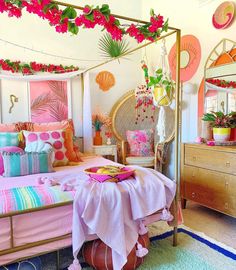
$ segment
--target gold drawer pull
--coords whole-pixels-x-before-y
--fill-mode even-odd
[[[191,196],[192,194],[192,198],[195,198],[195,194],[196,196],[195,192],[192,192]]]
[[[229,186],[229,184],[226,180],[225,184],[226,190]]]
[[[197,157],[196,159],[196,156],[193,156],[193,161],[196,161]]]
[[[228,207],[228,203],[225,203],[224,207],[225,205],[225,209],[228,209],[229,205]]]
[[[230,162],[228,160],[226,163],[226,167],[230,167]]]

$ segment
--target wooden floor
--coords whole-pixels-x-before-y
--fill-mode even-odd
[[[183,210],[184,225],[190,228],[195,231],[202,232],[206,235],[218,241],[236,249],[236,219],[199,205],[195,203],[188,201],[186,209]],[[162,221],[154,223],[149,226],[149,232],[150,236],[153,236],[161,234],[170,229],[166,222]]]
[[[191,228],[191,229],[205,233],[208,236],[213,238],[218,241],[223,243],[236,249],[236,218],[231,217],[218,212],[199,205],[195,203],[188,201],[186,209],[183,210],[184,221],[184,225]]]

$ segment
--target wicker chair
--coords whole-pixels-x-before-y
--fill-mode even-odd
[[[136,114],[135,105],[136,103],[134,91],[132,90],[120,98],[113,107],[110,114],[112,121],[112,125],[113,133],[117,141],[119,161],[126,165],[139,165],[145,167],[151,167],[161,172],[166,159],[167,152],[169,144],[174,137],[174,111],[168,107],[166,110],[168,122],[167,130],[166,131],[168,136],[166,141],[159,143],[159,136],[157,135],[156,128],[159,110],[157,107],[154,113],[154,122],[149,119],[142,120],[136,122]],[[153,157],[133,157],[129,156],[129,148],[128,143],[126,137],[126,130],[132,130],[149,129],[152,128],[155,130],[154,139],[154,144],[155,148]],[[147,114],[153,114],[150,107],[150,112],[147,112]]]

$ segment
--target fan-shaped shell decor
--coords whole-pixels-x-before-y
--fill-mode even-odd
[[[115,78],[113,74],[111,72],[107,71],[102,71],[98,73],[96,77],[96,83],[98,83],[100,89],[104,91],[108,91],[109,89],[115,85]]]

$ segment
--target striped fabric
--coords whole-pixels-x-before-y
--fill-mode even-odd
[[[2,155],[4,167],[4,172],[3,176],[5,177],[9,177],[20,176],[39,173],[44,173],[53,172],[52,164],[53,162],[53,151],[48,151],[50,152],[39,152],[41,153],[34,152],[14,153],[6,152],[2,152]]]
[[[43,185],[41,186],[31,186],[27,187],[15,188],[7,190],[0,190],[0,214],[4,214],[16,211],[22,211],[28,209],[40,207],[44,206],[63,202],[72,201],[75,193],[75,191],[65,192],[61,191],[60,186],[54,186],[48,187]]]
[[[11,146],[18,146],[19,144],[19,133],[17,132],[0,132],[0,147]]]

